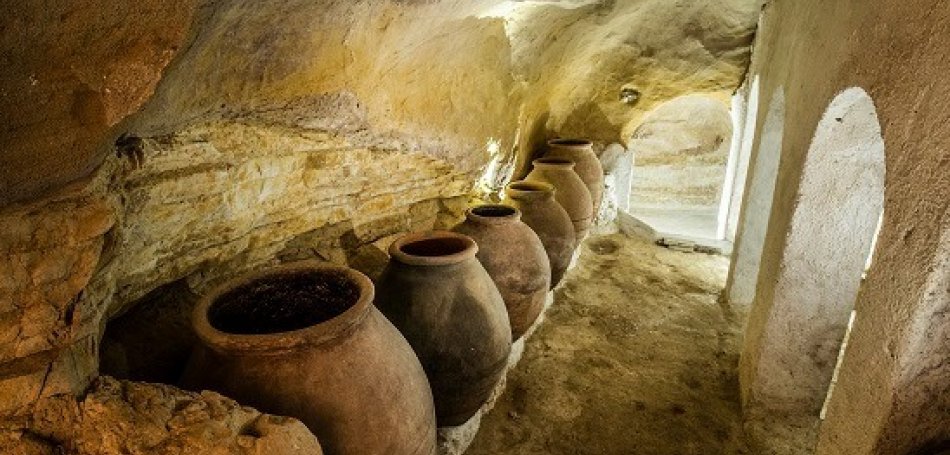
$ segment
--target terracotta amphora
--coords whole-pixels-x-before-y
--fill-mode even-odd
[[[326,454],[352,455],[375,454],[435,455],[436,451],[436,429],[433,399],[424,371],[405,337],[373,306],[374,288],[369,278],[353,269],[304,261],[245,275],[219,287],[197,303],[192,321],[199,340],[181,381],[183,386],[191,390],[210,389],[266,412],[299,418],[316,435]]]
[[[597,214],[602,201],[604,189],[604,170],[599,158],[593,151],[592,142],[586,139],[572,138],[557,138],[547,142],[548,150],[544,157],[571,159],[575,164],[574,170],[585,184],[590,193],[593,206],[593,213]]]
[[[476,258],[477,246],[470,237],[449,231],[434,231],[404,235],[397,239],[389,248],[391,258],[378,281],[377,306],[404,335],[418,356],[431,384],[439,427],[458,426],[474,416],[486,402],[504,372],[512,343],[510,325],[503,299],[485,269]]]
[[[521,212],[521,220],[537,234],[544,248],[548,258],[551,270],[551,289],[559,283],[570,264],[575,248],[575,237],[574,228],[569,216],[565,210],[554,198],[555,192],[553,185],[542,182],[516,181],[511,183],[506,187],[504,203],[517,209]]]
[[[527,225],[521,221],[521,213],[518,209],[505,205],[481,205],[469,209],[466,213],[466,219],[451,230],[470,236],[476,242],[478,249],[476,256],[496,285],[506,305],[513,339],[517,340],[530,328],[540,315],[550,286],[551,274],[549,259],[538,235]]]
[[[572,221],[575,232],[575,246],[578,246],[587,235],[592,222],[593,210],[590,193],[585,184],[574,170],[575,162],[562,158],[542,158],[532,161],[533,169],[524,180],[549,183],[555,187],[555,200],[564,207]]]

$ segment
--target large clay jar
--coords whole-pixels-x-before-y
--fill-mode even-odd
[[[532,161],[533,169],[524,180],[531,181],[549,183],[555,187],[555,200],[564,207],[572,221],[575,232],[575,246],[579,245],[582,240],[587,236],[593,217],[593,207],[589,190],[574,170],[574,161],[562,158],[543,158]]]
[[[465,221],[453,228],[453,231],[467,235],[475,241],[478,247],[476,256],[496,285],[504,301],[511,326],[512,339],[516,340],[522,336],[537,319],[543,308],[547,293],[550,288],[551,274],[549,259],[537,234],[528,226],[520,220],[521,214],[518,209],[505,205],[482,205],[468,209]]]
[[[575,236],[573,224],[565,209],[554,199],[555,191],[553,185],[541,182],[517,181],[511,183],[506,187],[504,204],[514,207],[521,212],[521,220],[537,234],[545,250],[549,261],[551,273],[551,289],[559,283],[570,264],[575,248]]]
[[[504,302],[491,278],[476,258],[477,246],[470,237],[445,230],[405,235],[396,240],[389,249],[391,259],[381,276],[378,285],[377,306],[404,335],[418,356],[431,384],[435,404],[438,426],[443,427],[457,426],[469,420],[489,398],[504,371],[511,348],[511,331]]]
[[[384,454],[431,455],[436,454],[436,427],[432,396],[424,372],[411,347],[395,327],[373,306],[374,289],[370,279],[355,270],[308,261],[290,264],[241,277],[216,289],[198,303],[192,318],[199,341],[182,379],[182,386],[193,390],[210,389],[266,412],[298,418],[310,428],[328,454]]]
[[[590,193],[592,201],[594,214],[598,213],[604,190],[604,170],[599,158],[593,151],[592,142],[585,139],[554,139],[547,142],[548,150],[544,157],[571,159],[575,164],[574,170],[585,184]]]

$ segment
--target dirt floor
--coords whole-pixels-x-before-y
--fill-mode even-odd
[[[528,342],[522,362],[508,375],[508,387],[492,412],[484,418],[481,429],[467,454],[540,454],[709,455],[750,453],[741,442],[737,382],[738,344],[745,313],[717,302],[728,271],[728,259],[720,256],[676,252],[619,234],[588,238],[578,264],[556,291],[554,305],[547,314],[547,320]]]

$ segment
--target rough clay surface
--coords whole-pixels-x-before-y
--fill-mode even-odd
[[[527,342],[522,362],[509,373],[506,393],[499,399],[493,411],[483,417],[481,429],[468,454],[635,454],[650,455],[689,454],[747,454],[742,438],[737,385],[738,345],[745,314],[717,301],[729,265],[726,258],[696,253],[679,253],[615,233],[608,236],[593,236],[584,242],[579,262],[555,293],[555,300],[543,326]]]
[[[103,375],[97,379],[84,398],[77,400],[70,396],[53,396],[39,402],[31,415],[19,420],[0,421],[0,453],[31,455],[62,454],[71,455],[159,455],[222,454],[271,455],[293,454],[314,455],[322,453],[315,436],[298,420],[264,414],[212,392],[190,393],[171,386],[120,381]]]

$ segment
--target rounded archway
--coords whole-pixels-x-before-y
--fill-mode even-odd
[[[785,414],[817,417],[825,397],[858,292],[883,207],[885,178],[884,144],[873,101],[862,88],[848,88],[834,98],[820,120],[804,160],[793,210],[785,233],[776,275],[759,277],[741,363],[745,406],[781,411]],[[765,280],[772,280],[769,286],[762,288]],[[780,172],[790,172],[783,166]]]
[[[627,143],[635,158],[629,200],[629,210],[632,215],[650,225],[656,232],[702,239],[717,239],[718,215],[726,173],[726,168],[733,132],[733,124],[728,105],[720,99],[707,95],[695,94],[674,98],[649,112]]]

